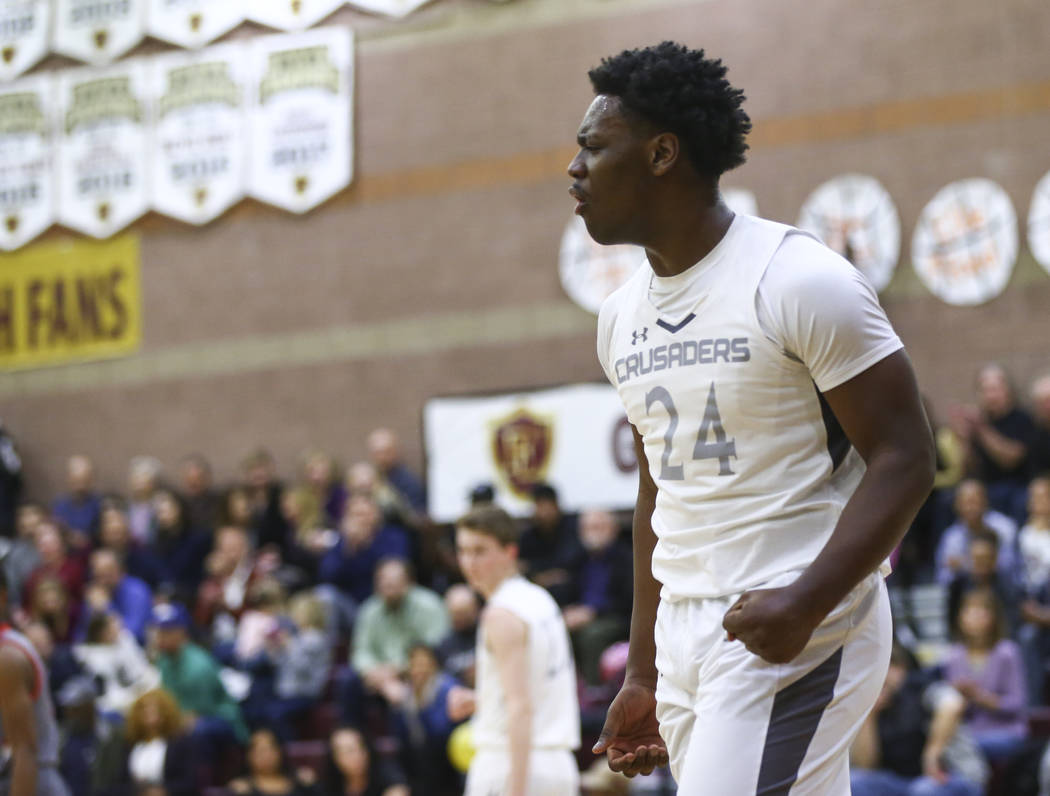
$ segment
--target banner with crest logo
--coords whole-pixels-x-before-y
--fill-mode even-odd
[[[316,24],[345,4],[345,0],[253,0],[248,11],[248,19],[280,30],[291,31],[303,30]]]
[[[153,110],[153,131],[150,154],[152,207],[163,214],[194,224],[203,224],[217,217],[245,195],[247,158],[247,82],[246,47],[238,42],[212,47],[197,53],[172,53],[154,58],[150,64],[150,93]]]
[[[49,75],[35,75],[0,87],[0,250],[16,249],[46,230],[54,221],[54,172],[52,148],[53,83]]]
[[[350,28],[319,28],[299,34],[259,37],[251,43],[251,60],[255,81],[252,89],[250,194],[260,200],[296,213],[310,210],[349,184],[352,174],[352,132],[353,40]]]
[[[424,406],[424,439],[428,470],[428,514],[439,522],[453,521],[468,509],[470,492],[482,483],[494,486],[497,502],[514,515],[527,515],[532,510],[531,490],[537,483],[549,483],[557,489],[561,506],[569,511],[593,508],[623,509],[633,506],[637,488],[637,469],[632,432],[616,391],[609,385],[594,383],[492,396],[445,397],[432,399]]]
[[[132,222],[147,210],[149,197],[147,181],[147,64],[139,59],[104,69],[77,69],[58,73],[57,121],[58,157],[58,218],[61,223],[73,229],[98,238],[105,238]]]
[[[107,64],[125,53],[141,41],[145,33],[146,0],[55,0],[55,10],[53,44],[54,51],[91,64]]]
[[[51,5],[50,0],[0,0],[0,82],[10,81],[30,68],[46,54],[48,48]]]
[[[404,17],[432,0],[349,0],[351,6],[359,9],[392,17]]]
[[[232,30],[245,19],[245,3],[240,0],[148,0],[147,29],[153,37],[187,48],[196,49]]]

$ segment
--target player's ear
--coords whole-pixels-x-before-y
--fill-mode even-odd
[[[666,174],[672,169],[680,154],[680,143],[678,138],[674,133],[665,132],[657,135],[650,139],[648,150],[650,169],[654,176],[662,176]]]

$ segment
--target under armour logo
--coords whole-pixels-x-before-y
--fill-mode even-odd
[[[643,343],[647,341],[647,331],[648,327],[644,327],[640,332],[636,331],[632,331],[632,345],[636,345],[640,339]]]

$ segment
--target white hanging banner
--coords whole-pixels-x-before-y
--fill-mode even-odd
[[[53,81],[49,75],[35,75],[5,86],[0,86],[0,250],[13,250],[27,243],[48,228],[54,222],[54,176],[52,150]]]
[[[30,68],[46,54],[48,48],[51,7],[50,0],[0,0],[0,82],[10,81]]]
[[[150,63],[150,83],[153,114],[153,131],[150,154],[152,207],[161,213],[194,224],[203,224],[217,217],[245,194],[247,158],[247,48],[239,42],[212,47],[197,53],[176,52],[154,58]]]
[[[571,512],[587,508],[625,509],[633,507],[637,491],[637,465],[632,432],[616,390],[606,383],[570,385],[552,389],[483,397],[471,396],[430,399],[423,408],[424,436],[428,475],[428,515],[440,522],[453,521],[468,510],[470,490],[484,482],[494,485],[497,502],[513,514],[526,515],[532,510],[531,489],[541,481],[557,488],[561,507]]]
[[[1033,194],[1028,217],[1028,237],[1029,247],[1034,257],[1049,274],[1050,272],[1050,171],[1038,183]]]
[[[290,31],[303,30],[316,24],[345,4],[345,0],[252,0],[247,17],[253,21],[281,30]]]
[[[942,188],[924,208],[916,225],[912,241],[912,261],[917,274],[931,292],[947,303],[955,305],[974,305],[983,303],[997,296],[1005,289],[1017,259],[1018,249],[1018,227],[1015,210],[1005,190],[995,182],[981,177],[954,182]]]
[[[352,134],[353,38],[349,28],[334,27],[317,29],[297,34],[262,37],[253,40],[251,62],[256,81],[252,89],[250,194],[260,200],[293,212],[302,213],[316,206],[350,183],[352,172]]]
[[[91,64],[106,64],[125,53],[141,41],[145,33],[146,0],[55,0],[55,13],[53,43],[54,51]]]
[[[59,221],[70,228],[98,238],[108,237],[142,215],[148,209],[147,160],[148,156],[146,92],[148,75],[146,62],[136,59],[105,69],[78,69],[60,72],[58,82],[58,104],[59,144],[58,149]]]
[[[148,0],[147,29],[150,35],[186,48],[197,49],[239,25],[245,18],[245,4],[240,0]]]
[[[568,296],[580,307],[592,313],[597,314],[604,300],[631,277],[639,267],[647,262],[645,251],[642,247],[627,244],[609,245],[598,244],[591,238],[581,217],[573,216],[567,225],[562,237],[559,260],[559,274],[563,288]]]
[[[398,18],[403,17],[416,10],[431,0],[348,0],[353,7],[362,10]]]
[[[843,174],[823,183],[807,198],[800,211],[798,227],[816,235],[830,248],[847,258],[868,278],[877,291],[882,291],[890,282],[900,256],[901,228],[898,211],[889,193],[875,177],[857,174]]]
[[[722,199],[729,208],[736,214],[756,216],[758,212],[757,199],[754,193],[748,189],[729,187],[727,188],[721,188]]]

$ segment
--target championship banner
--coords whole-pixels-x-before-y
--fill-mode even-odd
[[[51,0],[0,0],[0,83],[10,81],[30,68],[46,54],[49,42],[49,29],[51,10]]]
[[[954,182],[942,188],[924,208],[915,227],[912,242],[913,267],[921,280],[932,293],[949,304],[967,306],[981,304],[997,296],[1005,289],[1017,259],[1018,249],[1018,223],[1011,200],[1002,187],[988,179],[974,178]]]
[[[145,0],[55,0],[55,17],[53,43],[54,51],[91,64],[106,64],[125,53],[141,41],[145,32]]]
[[[345,4],[345,0],[254,0],[249,4],[248,19],[279,30],[292,31],[303,30],[316,24]]]
[[[353,40],[350,28],[319,28],[299,34],[260,37],[251,42],[253,71],[256,77],[251,110],[250,194],[260,200],[296,213],[310,210],[349,184],[352,172],[352,130]]]
[[[431,0],[349,0],[351,5],[358,9],[393,17],[403,17],[416,10]]]
[[[140,258],[137,237],[126,236],[103,242],[73,240],[38,244],[10,254],[0,254],[0,371],[119,356],[137,350],[141,337]]]
[[[582,218],[574,215],[568,223],[562,237],[559,256],[559,274],[563,289],[572,300],[583,309],[596,314],[607,297],[624,283],[647,261],[644,248],[628,244],[600,245],[592,239]]]
[[[150,35],[185,48],[198,49],[236,27],[245,19],[245,3],[240,0],[148,0],[147,30]]]
[[[75,69],[58,73],[58,211],[59,221],[70,228],[98,238],[108,237],[141,216],[148,209],[149,193],[147,183],[148,158],[146,93],[147,64],[139,59],[105,69]]]
[[[866,276],[876,290],[882,292],[890,283],[900,255],[901,239],[901,227],[898,211],[888,192],[875,177],[857,174],[843,174],[820,185],[807,199],[801,209],[797,226],[817,236],[830,248],[845,257]]]
[[[637,491],[637,469],[632,432],[616,391],[607,384],[580,384],[545,390],[495,396],[435,398],[424,406],[424,433],[428,480],[428,513],[439,522],[453,521],[469,508],[469,493],[483,482],[494,485],[498,503],[514,515],[525,515],[531,511],[530,489],[541,481],[556,487],[562,507],[569,511],[596,508],[622,509],[633,507]]]
[[[153,115],[153,132],[150,149],[152,207],[163,214],[194,224],[203,224],[217,217],[245,195],[247,157],[247,84],[246,47],[237,42],[213,47],[198,53],[172,53],[154,58],[149,64]]]
[[[1038,183],[1033,194],[1028,217],[1028,239],[1029,247],[1034,257],[1046,271],[1050,274],[1050,173],[1046,173]]]
[[[0,86],[0,250],[12,250],[20,247],[47,229],[55,219],[54,167],[52,146],[53,82],[49,75],[35,75],[7,85]]]

